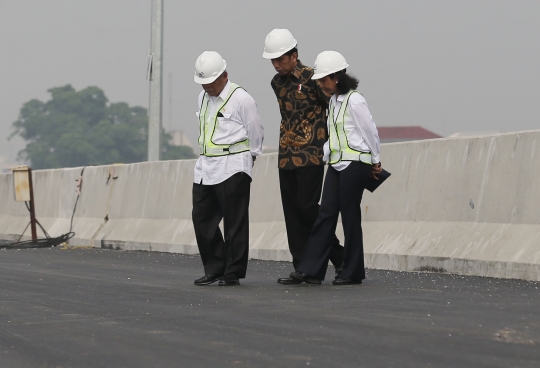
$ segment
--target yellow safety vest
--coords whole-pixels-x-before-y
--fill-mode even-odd
[[[248,139],[231,144],[215,144],[213,141],[213,136],[219,123],[218,116],[219,113],[227,103],[235,91],[241,87],[233,83],[230,83],[230,88],[227,97],[221,106],[215,110],[212,116],[208,118],[208,107],[209,101],[208,94],[205,92],[199,114],[200,132],[198,141],[201,155],[210,156],[223,156],[248,151],[250,150],[249,141]]]
[[[360,93],[356,91],[350,91],[345,97],[341,105],[336,119],[334,119],[334,111],[335,107],[331,99],[330,101],[329,110],[329,143],[330,153],[329,162],[331,165],[343,161],[360,161],[371,165],[371,153],[354,150],[349,146],[347,136],[345,130],[345,120],[350,118],[348,100],[353,93]]]

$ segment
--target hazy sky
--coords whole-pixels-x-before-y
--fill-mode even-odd
[[[266,133],[265,145],[277,145],[279,118],[276,100],[269,84],[274,72],[270,62],[261,57],[266,34],[274,28],[289,28],[299,43],[300,59],[310,66],[319,52],[330,49],[341,51],[350,65],[349,71],[361,79],[359,90],[365,95],[377,126],[421,125],[444,136],[461,131],[514,131],[540,128],[540,0],[459,0],[331,1],[273,0],[195,1],[165,0],[164,61],[164,127],[183,130],[195,144],[197,135],[196,102],[200,87],[193,82],[194,61],[201,52],[211,49],[220,52],[227,61],[230,78],[247,89],[257,102]],[[48,100],[47,88],[69,84],[80,90],[92,84],[103,89],[110,101],[148,107],[148,83],[145,78],[150,37],[150,0],[0,0],[1,85],[0,90],[0,168],[10,165],[23,145],[20,140],[7,141],[22,104],[34,98]]]

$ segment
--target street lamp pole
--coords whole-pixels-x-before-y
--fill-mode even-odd
[[[148,71],[147,76],[150,82],[149,120],[148,135],[148,161],[158,161],[161,157],[162,119],[162,98],[163,90],[162,86],[163,78],[163,65],[162,61],[163,55],[163,8],[164,0],[152,0],[151,42],[151,49],[149,57]]]

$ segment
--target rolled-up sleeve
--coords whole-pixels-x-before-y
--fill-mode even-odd
[[[351,103],[350,108],[350,114],[353,121],[360,131],[362,138],[367,146],[369,147],[372,157],[372,164],[376,164],[380,162],[380,141],[375,123],[369,110],[367,103],[363,97],[357,102]]]
[[[254,156],[258,156],[262,154],[262,148],[264,137],[264,130],[260,120],[260,116],[259,116],[256,103],[252,97],[248,95],[241,100],[238,113],[247,132],[249,140],[251,155]]]

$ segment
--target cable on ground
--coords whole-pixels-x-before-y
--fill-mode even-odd
[[[36,218],[36,224],[40,227],[45,237],[37,240],[32,240],[20,241],[23,235],[19,237],[18,241],[12,243],[0,244],[0,249],[19,249],[42,248],[52,247],[65,243],[67,246],[67,241],[72,238],[75,234],[72,230],[74,216],[76,210],[82,187],[82,177],[86,167],[85,165],[81,172],[80,177],[77,181],[77,196],[74,207],[70,222],[70,227],[69,232],[56,237],[51,237]],[[25,202],[28,211],[31,211],[28,202]],[[30,224],[29,222],[22,234],[24,234]]]

